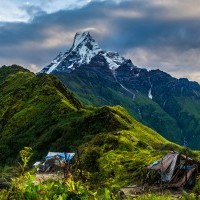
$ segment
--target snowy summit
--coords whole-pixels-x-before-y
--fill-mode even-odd
[[[94,57],[99,55],[104,57],[107,64],[110,70],[114,71],[115,70],[127,60],[119,55],[118,53],[108,51],[104,51],[100,48],[98,44],[92,37],[89,32],[85,32],[81,33],[76,33],[72,47],[67,51],[63,54],[64,53],[59,53],[59,54],[49,65],[42,69],[40,73],[45,73],[49,74],[55,72],[65,72],[69,73],[82,65],[89,64]]]

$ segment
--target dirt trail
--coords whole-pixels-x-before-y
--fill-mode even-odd
[[[50,179],[57,180],[62,180],[63,178],[63,173],[37,173],[36,176],[36,181],[37,183],[40,182]]]

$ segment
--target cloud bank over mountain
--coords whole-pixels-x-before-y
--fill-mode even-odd
[[[146,0],[136,0],[132,1],[126,0],[114,0],[110,1],[102,0],[84,0],[80,1],[44,0],[28,1],[18,0],[10,1],[1,1],[0,16],[0,65],[16,63],[24,66],[34,71],[37,71],[46,65],[51,59],[57,55],[59,51],[64,51],[70,47],[73,41],[73,37],[76,32],[89,31],[99,43],[100,47],[109,50],[116,51],[128,58],[132,59],[133,63],[136,65],[153,69],[158,68],[178,77],[186,77],[192,80],[200,81],[200,62],[199,58],[200,50],[200,30],[199,26],[200,14],[200,2],[193,0],[189,1],[183,0],[170,0],[166,1],[158,0],[152,0],[147,2]]]

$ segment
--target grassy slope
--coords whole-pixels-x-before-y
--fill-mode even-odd
[[[92,174],[90,182],[91,180],[96,188],[96,182],[102,186],[112,186],[112,188],[117,188],[131,183],[140,182],[145,171],[147,165],[151,163],[160,158],[171,150],[190,153],[195,154],[177,145],[168,141],[151,129],[143,125],[131,117],[123,108],[118,106],[110,108],[115,117],[120,123],[124,125],[125,129],[124,128],[120,130],[97,134],[92,140],[85,144],[80,147],[80,151],[82,152],[81,159],[83,164],[83,168],[88,172]]]
[[[0,77],[8,77],[0,80],[0,158],[0,163],[11,163],[16,162],[16,157],[19,151],[25,146],[32,146],[34,150],[33,160],[38,159],[45,155],[48,150],[57,151],[72,151],[80,146],[82,168],[92,176],[87,178],[91,183],[95,182],[100,185],[104,185],[116,187],[124,185],[140,178],[145,166],[161,156],[169,150],[185,150],[174,144],[169,142],[154,131],[138,122],[127,113],[124,109],[119,106],[111,107],[106,106],[98,108],[92,107],[84,107],[55,77],[48,75],[41,75],[37,76],[16,66],[14,68],[10,67],[0,68]]]
[[[55,74],[72,92],[74,92],[78,99],[80,99],[83,103],[95,106],[100,106],[107,105],[111,106],[115,105],[119,105],[127,109],[130,113],[133,116],[142,123],[152,128],[163,135],[166,138],[171,141],[181,144],[183,143],[183,139],[178,125],[175,119],[162,109],[157,103],[152,101],[147,97],[141,94],[138,94],[136,99],[133,101],[131,93],[124,94],[124,89],[118,84],[110,81],[98,74],[91,71],[87,73],[88,70],[80,69],[69,74]]]
[[[11,159],[17,155],[19,150],[24,146],[32,144],[37,149],[42,148],[46,150],[50,147],[52,142],[53,142],[63,134],[60,126],[57,126],[62,123],[64,116],[66,118],[74,112],[81,109],[82,105],[66,89],[59,81],[52,76],[40,75],[42,76],[36,76],[32,73],[22,70],[18,67],[18,72],[14,70],[10,73],[10,68],[1,68],[0,73],[6,71],[11,74],[0,84],[0,108],[1,106],[0,115],[0,153],[1,151],[0,160],[3,161]],[[48,138],[44,136],[48,134]]]
[[[186,140],[190,142],[189,145],[192,147],[190,148],[198,149],[197,146],[199,146],[200,136],[200,104],[199,100],[193,99],[186,97],[184,98],[180,97],[176,99],[182,109],[181,110],[181,117],[179,117],[179,124],[180,122],[183,128],[183,132],[185,133],[186,139]]]

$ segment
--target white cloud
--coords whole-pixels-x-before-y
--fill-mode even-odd
[[[29,16],[26,11],[20,8],[20,4],[15,2],[13,2],[9,0],[3,1],[5,0],[0,0],[0,22],[25,22],[29,20]]]
[[[28,22],[34,18],[35,13],[31,13],[27,11],[29,7],[30,8],[33,7],[37,7],[42,11],[46,12],[48,14],[56,12],[62,10],[67,10],[78,9],[83,7],[92,2],[103,2],[108,0],[36,0],[32,1],[22,0],[0,0],[0,22]],[[112,2],[119,3],[128,0],[112,0]]]
[[[68,1],[60,0],[43,0],[40,2],[40,6],[42,6],[43,10],[47,12],[47,13],[51,13],[55,12],[59,10],[68,9],[73,9],[80,8],[86,5],[92,1],[90,0],[81,0],[83,1],[77,0],[66,0]]]
[[[148,9],[154,9],[155,11],[151,13],[151,16],[168,19],[178,19],[189,18],[187,19],[194,18],[200,18],[200,1],[196,0],[153,0],[149,1],[145,0],[134,0],[134,2],[130,0],[113,0],[111,1],[118,4],[125,2],[131,2],[137,4],[143,5],[143,7],[136,7],[136,10],[119,10],[113,11],[113,14],[120,17],[132,18],[144,16],[146,10],[148,13]],[[0,22],[27,22],[34,18],[34,13],[27,12],[27,8],[32,7],[37,7],[48,14],[56,12],[60,10],[65,10],[78,9],[82,7],[87,5],[92,2],[103,2],[107,1],[110,2],[111,0],[51,0],[36,0],[32,1],[22,0],[0,0]]]
[[[145,16],[144,12],[135,10],[131,9],[133,10],[117,9],[116,10],[112,10],[110,14],[116,17],[125,18],[131,18],[129,19],[134,18],[138,18],[143,17]]]
[[[20,0],[0,0],[0,22],[27,22],[35,17],[30,15],[33,15],[37,13],[31,13],[27,11],[27,9],[33,6],[33,7],[37,7],[48,14],[56,12],[60,10],[69,9],[75,9],[80,8],[86,5],[92,1],[90,0],[65,0],[67,1],[61,0],[36,0],[32,1]]]
[[[40,67],[34,64],[30,63],[29,64],[28,62],[27,67],[31,72],[37,73],[40,69]]]
[[[118,13],[122,16],[130,17],[141,16],[145,16],[145,11],[147,15],[150,9],[152,9],[152,13],[149,13],[151,17],[157,17],[161,19],[175,20],[176,19],[187,19],[200,18],[200,1],[198,0],[133,0],[113,0],[114,2],[119,3],[125,2],[125,1],[134,3],[132,4],[134,5],[135,4],[137,10],[132,12],[127,10],[123,10],[123,12]],[[141,5],[138,8],[137,5]]]
[[[174,19],[184,19],[199,18],[200,16],[200,1],[198,0],[152,0],[148,2],[148,5],[158,10],[158,12],[151,13],[154,14],[152,15],[158,16],[161,18],[169,19],[173,20]],[[145,2],[145,0],[141,0],[143,1],[144,4]]]
[[[27,62],[24,60],[23,59],[9,58],[9,61],[8,59],[4,59],[0,58],[0,63],[4,63],[4,65],[11,66],[12,64],[16,64],[17,62],[17,65],[24,66],[22,67],[26,68],[35,73],[39,71],[41,67],[40,67],[35,64]]]

